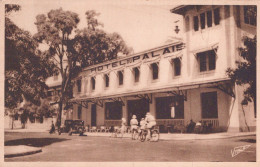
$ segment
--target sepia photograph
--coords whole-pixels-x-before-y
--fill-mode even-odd
[[[15,166],[22,166],[24,162],[148,162],[171,162],[249,162],[253,165],[257,166],[257,100],[256,96],[257,10],[258,6],[255,0],[244,4],[206,3],[190,3],[178,1],[140,0],[127,1],[111,0],[49,0],[45,1],[31,0],[21,0],[17,1],[2,1],[4,41],[4,62],[2,62],[4,68],[3,113],[3,149],[4,155],[3,160],[5,165],[11,162],[20,162]]]

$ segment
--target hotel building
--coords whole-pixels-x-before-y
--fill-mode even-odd
[[[247,105],[242,105],[244,87],[233,84],[230,79],[226,74],[227,69],[236,67],[235,61],[242,59],[239,56],[238,47],[243,46],[242,37],[245,36],[253,37],[256,33],[256,18],[248,15],[247,11],[251,6],[243,6],[181,5],[172,9],[171,12],[183,16],[183,39],[175,42],[123,57],[85,68],[74,80],[73,97],[70,101],[73,105],[73,113],[67,119],[81,119],[85,121],[85,125],[94,126],[105,126],[120,125],[122,116],[129,121],[134,113],[139,121],[145,116],[146,112],[150,112],[155,116],[157,124],[161,127],[166,127],[169,125],[181,125],[185,126],[189,123],[191,119],[195,122],[199,121],[212,123],[215,131],[226,131],[230,132],[247,131],[254,131],[256,126],[256,118],[254,112],[254,105],[250,103]]]

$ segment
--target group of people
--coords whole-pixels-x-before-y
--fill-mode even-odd
[[[145,118],[142,118],[140,122],[140,124],[138,122],[136,115],[133,115],[131,120],[130,121],[131,130],[132,132],[136,130],[137,132],[138,128],[138,123],[140,126],[140,129],[148,129],[148,135],[149,137],[151,133],[151,129],[156,125],[155,117],[149,112],[147,112]],[[122,118],[122,129],[126,129],[126,119],[124,118]]]

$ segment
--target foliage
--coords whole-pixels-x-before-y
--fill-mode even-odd
[[[42,119],[44,117],[48,118],[49,117],[53,117],[51,116],[55,113],[55,109],[54,107],[50,105],[50,101],[49,100],[45,98],[40,100],[40,105],[36,105],[28,101],[24,105],[20,110],[22,110],[21,118],[21,122],[24,123],[26,122],[28,118],[32,121],[34,121],[35,118],[40,118]]]
[[[100,15],[100,13],[96,13],[96,11],[94,10],[90,10],[85,13],[88,27],[88,29],[95,30],[98,26],[102,26],[103,28],[103,24],[99,22],[96,18],[96,17]]]
[[[83,68],[92,65],[100,63],[117,58],[117,54],[119,53],[128,54],[130,50],[131,49],[127,48],[125,43],[121,36],[117,33],[109,34],[104,31],[100,29],[94,29],[96,30],[89,29],[85,28],[87,29],[79,30],[77,31],[75,37],[72,41],[72,48],[69,48],[69,51],[78,57],[78,61],[82,69]]]
[[[249,5],[251,6],[246,6],[248,10],[247,9],[247,14],[252,17],[255,18],[257,18],[257,6],[253,5]]]
[[[54,64],[47,59],[43,52],[37,50],[38,44],[32,37],[29,32],[25,31],[16,26],[6,14],[5,20],[5,107],[10,108],[14,108],[25,99],[32,102],[32,103],[39,104],[40,98],[45,96],[45,90],[47,87],[45,84],[45,79],[53,74],[54,68]],[[18,6],[12,6],[5,5],[6,13],[14,10],[15,11],[21,8]]]
[[[64,11],[61,7],[60,9],[52,10],[46,15],[42,14],[37,16],[35,24],[36,24],[38,32],[33,36],[37,41],[45,44],[49,46],[47,57],[55,63],[62,77],[61,92],[59,104],[60,108],[58,120],[59,122],[61,119],[61,114],[63,106],[72,95],[72,86],[71,79],[77,75],[81,70],[81,68],[89,65],[93,62],[98,63],[105,61],[109,59],[116,58],[117,54],[120,52],[126,53],[126,46],[121,37],[117,34],[108,34],[102,30],[97,27],[102,25],[95,17],[99,15],[99,14],[92,10],[86,12],[87,24],[87,28],[80,30],[76,29],[78,24],[80,20],[77,13],[68,11]]]
[[[42,99],[41,101],[41,105],[37,107],[36,113],[37,115],[47,117],[45,118],[52,117],[55,113],[56,115],[55,111],[56,113],[56,108],[50,104],[50,101],[46,99]]]
[[[44,43],[49,46],[47,57],[55,63],[62,77],[61,94],[59,105],[60,105],[59,118],[58,116],[59,121],[61,119],[62,105],[68,98],[70,85],[71,75],[75,69],[76,65],[76,58],[67,51],[67,47],[70,40],[70,36],[72,32],[77,26],[80,20],[79,19],[78,14],[69,11],[65,11],[61,9],[51,10],[47,15],[41,14],[36,17],[36,21],[35,23],[37,27],[38,32],[33,37],[39,42]]]
[[[5,14],[8,14],[13,11],[19,11],[21,8],[21,6],[16,4],[6,4],[5,7]]]
[[[253,101],[255,106],[255,112],[256,110],[256,45],[257,39],[255,35],[253,38],[245,37],[247,36],[243,37],[244,47],[241,47],[237,50],[239,50],[240,56],[243,60],[239,61],[236,61],[237,68],[233,69],[229,68],[227,71],[227,75],[231,78],[232,81],[239,85],[248,85],[244,92],[244,99],[242,103],[246,104]]]

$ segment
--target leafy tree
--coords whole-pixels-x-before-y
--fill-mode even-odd
[[[100,54],[101,52],[113,54],[113,58],[115,58],[118,52],[122,52],[122,48],[126,48],[125,44],[122,39],[119,35],[109,35],[102,30],[97,27],[101,25],[95,17],[99,15],[94,11],[87,11],[86,13],[87,23],[88,27],[83,30],[76,30],[77,26],[80,20],[77,13],[68,11],[64,11],[61,7],[60,9],[52,10],[46,15],[42,14],[37,16],[35,24],[36,24],[38,32],[34,36],[37,41],[44,43],[48,45],[48,52],[47,56],[55,63],[62,77],[61,89],[61,93],[59,101],[59,109],[58,126],[60,125],[61,117],[62,110],[68,99],[71,98],[72,92],[72,86],[71,79],[76,76],[81,69],[81,67],[85,67],[89,65],[93,62],[99,63],[107,60],[108,54]],[[125,45],[123,46],[116,46],[118,45]],[[111,48],[110,46],[114,47],[115,49]],[[76,33],[74,35],[74,29]]]
[[[85,13],[88,27],[87,27],[88,29],[95,30],[98,26],[102,26],[103,28],[103,24],[96,19],[96,17],[100,15],[100,13],[96,13],[96,11],[94,10],[90,10]]]
[[[6,15],[11,13],[13,11],[19,11],[21,8],[21,6],[16,4],[6,4],[5,7],[5,13]]]
[[[76,28],[80,20],[77,13],[72,12],[68,11],[64,11],[60,8],[61,9],[52,10],[46,15],[42,14],[37,16],[35,23],[37,27],[38,33],[35,34],[34,38],[38,41],[45,44],[49,47],[47,56],[55,63],[62,77],[61,92],[59,103],[59,115],[58,120],[61,121],[61,113],[63,108],[63,104],[66,100],[68,98],[70,85],[71,76],[76,66],[76,57],[72,55],[67,51],[67,47],[69,43],[70,39],[70,35],[72,34],[72,30]]]
[[[47,99],[45,98],[40,100],[40,105],[37,105],[30,102],[26,102],[22,108],[19,110],[23,110],[21,117],[21,123],[24,124],[26,123],[28,118],[32,121],[31,122],[35,121],[35,118],[43,119],[43,117],[47,117],[46,118],[50,117],[54,114],[55,110],[55,108],[54,107],[50,105],[50,101]]]
[[[253,101],[254,103],[254,107],[255,115],[256,117],[256,45],[257,39],[255,35],[252,39],[247,36],[243,37],[244,47],[240,47],[239,49],[240,57],[242,57],[242,61],[236,61],[237,68],[235,69],[230,69],[232,68],[227,69],[227,74],[231,79],[232,81],[238,85],[247,85],[247,87],[244,91],[244,98],[242,102],[242,104],[246,104]]]
[[[46,99],[42,99],[41,101],[41,105],[37,107],[36,113],[38,116],[47,117],[45,118],[52,117],[55,112],[55,107],[54,107],[51,105],[49,100],[45,98]]]
[[[54,64],[47,59],[43,52],[37,49],[38,44],[32,37],[30,33],[21,29],[11,21],[9,17],[11,11],[16,11],[20,10],[20,5],[5,5],[5,69],[5,107],[10,108],[14,108],[25,99],[34,103],[39,104],[41,97],[45,97],[45,90],[47,87],[45,84],[45,79],[50,76],[53,72]]]
[[[79,30],[77,31],[75,37],[72,41],[72,48],[69,48],[70,52],[78,56],[78,60],[81,68],[100,63],[117,58],[119,52],[120,53],[126,54],[130,52],[131,52],[131,48],[126,47],[126,45],[124,41],[121,36],[117,33],[115,33],[109,34],[104,31],[100,29],[94,29],[96,30],[89,29],[85,28],[87,29]]]

